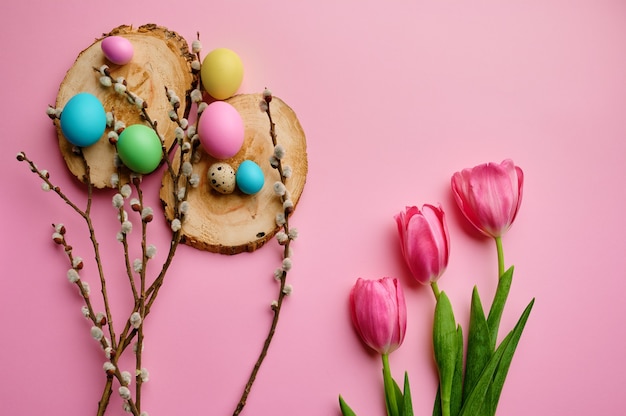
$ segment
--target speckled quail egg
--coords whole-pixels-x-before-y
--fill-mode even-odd
[[[222,194],[230,194],[236,189],[236,175],[234,169],[227,163],[221,162],[219,163],[215,163],[209,167],[208,174],[208,181],[213,189]]]

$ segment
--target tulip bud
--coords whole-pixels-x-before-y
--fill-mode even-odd
[[[483,164],[470,169],[465,169],[460,172],[456,172],[452,177],[451,184],[455,199],[463,214],[473,226],[486,236],[501,237],[510,227],[516,216],[522,200],[523,178],[523,172],[519,167],[515,166],[512,160],[508,159],[499,164],[493,163]]]
[[[407,313],[404,295],[397,279],[385,277],[378,280],[366,280],[359,278],[350,293],[350,311],[353,324],[364,343],[381,354],[388,354],[394,351],[402,344],[406,331]]]
[[[421,211],[415,206],[406,208],[405,212],[401,212],[395,216],[401,245],[402,254],[414,278],[422,284],[428,284],[437,281],[447,267],[449,256],[449,237],[444,213],[441,207],[425,204]]]

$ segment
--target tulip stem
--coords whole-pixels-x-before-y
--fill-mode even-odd
[[[399,416],[398,403],[396,399],[394,384],[390,370],[388,354],[382,354],[383,370],[383,376],[385,393],[386,403],[388,411],[388,416]]]
[[[436,282],[434,281],[432,282],[431,283],[431,287],[434,294],[436,301],[439,297],[440,291]]]
[[[504,273],[505,269],[504,262],[504,256],[503,252],[502,241],[500,236],[496,237],[495,238],[496,246],[497,250],[498,264],[498,276],[501,277]]]

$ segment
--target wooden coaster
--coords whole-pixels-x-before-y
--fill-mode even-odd
[[[200,175],[200,183],[198,187],[190,190],[187,200],[191,207],[183,223],[183,243],[199,249],[224,254],[234,254],[254,251],[274,236],[279,229],[276,223],[276,215],[283,211],[281,199],[274,194],[274,183],[280,180],[279,172],[271,166],[269,160],[275,150],[270,135],[270,122],[265,112],[260,109],[260,104],[263,99],[262,94],[241,94],[226,100],[238,110],[244,122],[245,130],[245,139],[241,150],[231,159],[219,161],[210,156],[199,147],[200,159],[198,163],[194,163],[194,172]],[[305,185],[308,166],[305,134],[293,110],[281,100],[274,96],[270,106],[278,143],[284,147],[286,153],[282,163],[291,167],[293,173],[285,182],[295,208]],[[265,182],[261,191],[254,195],[247,195],[238,190],[226,195],[217,192],[210,186],[207,174],[210,166],[217,162],[227,162],[236,170],[240,163],[247,159],[256,162],[264,172]],[[167,171],[163,178],[160,195],[166,217],[170,222],[173,218],[173,183]],[[174,169],[178,168],[179,154],[173,157]]]
[[[94,70],[108,64],[113,77],[124,77],[127,81],[129,90],[136,94],[148,104],[148,112],[151,118],[157,121],[159,133],[164,139],[167,146],[171,145],[174,139],[174,131],[177,125],[169,119],[168,112],[172,109],[165,91],[165,87],[175,92],[181,100],[181,107],[178,112],[181,117],[186,104],[186,93],[190,90],[194,78],[190,65],[193,59],[186,40],[177,34],[155,24],[148,24],[135,29],[130,26],[121,26],[104,35],[85,50],[81,52],[61,83],[56,101],[56,107],[61,108],[77,93],[88,92],[99,98],[106,112],[114,109],[115,117],[128,125],[143,123],[139,110],[123,96],[114,92],[112,87],[104,87],[99,83],[100,73]],[[90,169],[91,181],[96,188],[110,187],[111,176],[115,172],[114,159],[115,150],[107,138],[108,129],[96,144],[82,150]],[[100,44],[103,38],[112,35],[126,37],[133,44],[134,56],[130,63],[121,66],[110,63],[104,56]],[[73,145],[64,138],[58,118],[55,122],[60,150],[69,169],[79,180],[84,181],[85,170],[81,158],[72,151]]]
[[[187,105],[186,97],[192,86],[195,78],[190,68],[194,58],[185,39],[174,32],[153,24],[137,27],[121,26],[106,34],[80,53],[59,87],[55,108],[61,108],[75,95],[81,92],[88,92],[99,98],[106,111],[114,111],[115,117],[127,125],[144,124],[140,110],[130,103],[125,96],[115,93],[112,87],[104,87],[98,82],[101,75],[97,70],[103,65],[108,65],[113,78],[125,77],[128,89],[148,103],[148,115],[158,123],[158,130],[168,148],[173,144],[177,124],[171,121],[168,114],[172,108],[165,92],[166,87],[175,92],[181,101],[179,117]],[[223,195],[213,190],[207,180],[208,169],[216,160],[199,148],[200,158],[193,171],[200,175],[200,186],[190,190],[188,199],[191,209],[183,224],[183,242],[195,248],[225,254],[254,251],[275,235],[279,228],[276,224],[276,214],[283,211],[281,201],[274,193],[273,184],[280,179],[278,171],[270,166],[269,161],[273,148],[268,117],[260,108],[262,94],[243,94],[226,100],[239,111],[245,126],[245,139],[241,152],[226,161],[235,169],[246,159],[256,162],[265,174],[265,185],[260,192],[251,196],[236,190],[233,194]],[[287,150],[283,163],[291,167],[293,174],[285,183],[295,207],[303,190],[308,169],[305,134],[293,110],[279,98],[274,97],[271,106],[278,142]],[[117,171],[114,165],[115,148],[107,139],[108,128],[97,143],[82,150],[90,170],[92,184],[98,188],[111,187],[111,175]],[[122,66],[113,64],[106,59],[100,46],[102,39],[112,35],[126,37],[133,44],[134,56],[130,63]],[[73,152],[74,146],[64,137],[57,118],[55,124],[61,153],[71,173],[84,182],[85,169],[81,157]],[[166,171],[163,180],[160,195],[167,220],[172,221],[174,199],[171,180]],[[178,152],[173,158],[175,170],[179,159]]]

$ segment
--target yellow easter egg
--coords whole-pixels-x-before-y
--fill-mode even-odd
[[[220,100],[226,99],[234,95],[240,87],[243,77],[243,65],[239,56],[232,50],[225,48],[218,48],[207,54],[202,63],[201,70],[201,79],[205,90],[214,98]]]

